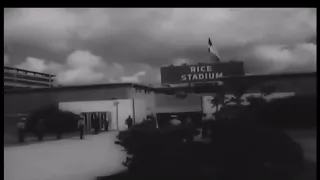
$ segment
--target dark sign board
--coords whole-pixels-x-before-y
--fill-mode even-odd
[[[189,65],[173,66],[161,67],[161,83],[164,84],[173,84],[184,83],[199,82],[203,82],[214,81],[222,77],[231,76],[239,76],[244,75],[244,69],[243,62],[228,62],[226,63],[217,63],[203,64]]]

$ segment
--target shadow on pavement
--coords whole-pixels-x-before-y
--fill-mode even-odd
[[[31,136],[27,137],[25,142],[24,143],[12,142],[4,144],[4,147],[8,147],[23,146],[34,144],[37,144],[50,141],[56,141],[65,139],[69,139],[73,138],[76,139],[76,138],[80,139],[79,137],[79,133],[69,133],[71,134],[67,134],[63,135],[61,139],[57,139],[56,136],[52,135],[45,136],[43,140],[41,141],[40,141],[35,137]]]
[[[317,164],[318,163],[307,160],[305,162],[306,164],[304,172],[302,173],[300,177],[296,177],[295,179],[292,180],[316,180],[317,178]],[[125,170],[125,171],[120,172],[110,175],[106,176],[102,176],[96,177],[96,180],[105,180],[122,179],[134,179],[134,177],[127,171],[129,170]],[[174,177],[166,177],[171,179]],[[220,179],[215,179],[218,180]]]

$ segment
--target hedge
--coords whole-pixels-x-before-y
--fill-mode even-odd
[[[139,178],[147,176],[176,177],[187,176],[191,177],[202,178],[231,179],[286,179],[294,177],[303,170],[303,155],[302,148],[283,132],[271,128],[245,123],[240,123],[235,119],[231,119],[227,121],[216,122],[209,125],[213,133],[211,135],[212,142],[208,144],[196,142],[186,144],[181,140],[191,133],[195,133],[194,129],[190,126],[182,125],[165,129],[143,128],[143,126],[130,129],[119,133],[118,139],[118,143],[126,149],[127,153],[132,155],[132,159],[128,165],[127,177],[134,177]]]
[[[44,133],[48,133],[60,131],[63,132],[72,132],[77,130],[77,124],[78,120],[80,117],[72,112],[62,111],[56,106],[54,105],[50,105],[52,106],[47,106],[39,109],[31,113],[27,119],[27,130],[32,132],[36,132],[37,125],[39,121],[39,120],[43,119],[44,121]]]

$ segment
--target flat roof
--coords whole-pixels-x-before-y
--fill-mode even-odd
[[[8,67],[10,66],[4,66],[4,69],[8,69],[13,70],[20,71],[28,73],[37,74],[45,76],[54,77],[56,76],[54,75],[45,73],[41,73],[39,72],[26,70],[18,68]]]
[[[150,86],[134,83],[110,83],[106,84],[102,84],[84,85],[64,86],[52,87],[37,88],[21,89],[14,89],[6,91],[6,94],[20,93],[37,92],[48,92],[52,91],[69,90],[77,90],[81,89],[81,90],[85,89],[100,88],[109,88],[128,87],[133,87],[138,89],[149,90],[151,91],[155,89],[154,88]]]

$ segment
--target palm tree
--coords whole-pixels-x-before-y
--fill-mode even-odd
[[[244,101],[244,99],[242,99],[243,95],[244,95],[248,88],[248,86],[244,83],[237,83],[233,82],[233,83],[229,85],[230,90],[231,88],[232,94],[235,96],[231,98],[226,102],[227,104],[231,103],[235,103],[237,106],[242,105],[242,104]]]
[[[220,110],[219,109],[223,106],[225,105],[226,93],[226,89],[224,85],[217,85],[215,91],[216,91],[213,97],[210,101],[211,105],[212,103],[212,108],[216,107],[216,112]],[[220,108],[219,107],[220,105]]]

